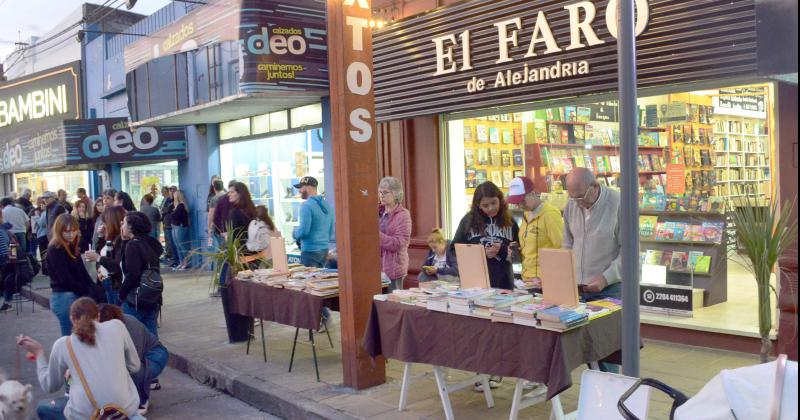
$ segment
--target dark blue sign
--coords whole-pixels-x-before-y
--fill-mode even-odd
[[[64,121],[64,132],[66,148],[66,158],[67,164],[88,164],[121,163],[137,161],[153,161],[182,159],[186,158],[186,136],[184,127],[139,127],[132,129],[128,126],[128,119],[94,119],[92,120]]]

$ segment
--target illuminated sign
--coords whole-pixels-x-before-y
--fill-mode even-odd
[[[0,85],[0,133],[4,135],[12,135],[23,129],[34,127],[41,127],[46,123],[57,123],[64,120],[80,118],[81,110],[79,95],[80,87],[80,65],[78,61],[67,65],[47,70],[22,78],[13,80]]]

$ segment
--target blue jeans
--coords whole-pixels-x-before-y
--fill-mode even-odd
[[[610,298],[621,299],[621,283],[615,283],[608,286],[604,289],[599,292],[593,293],[585,293],[581,294],[581,299],[586,302],[604,299],[605,298]]]
[[[109,304],[114,304],[119,306],[121,303],[119,299],[119,291],[113,289],[112,284],[112,279],[106,277],[101,283],[106,293],[106,299]]]
[[[169,355],[166,349],[162,345],[158,345],[145,353],[142,363],[142,367],[138,372],[130,374],[136,386],[138,392],[141,406],[149,400],[150,390],[150,383],[159,376],[166,366]]]
[[[189,227],[176,226],[174,225],[172,229],[174,248],[175,254],[176,252],[175,260],[179,265],[185,263],[189,266],[189,262],[186,259],[189,253],[190,249]]]
[[[59,322],[62,336],[70,336],[72,329],[72,323],[70,319],[70,308],[73,302],[79,298],[74,292],[53,292],[50,299],[51,305],[51,310],[55,315]]]
[[[134,317],[138,320],[153,334],[158,337],[157,321],[158,309],[152,309],[147,311],[141,310],[137,311],[134,307],[130,306],[126,301],[122,305],[122,309],[123,313],[130,315]]]
[[[160,224],[154,224],[151,229],[150,236],[154,238],[158,242],[160,238]]]
[[[67,420],[63,413],[70,397],[60,397],[53,400],[44,400],[39,402],[36,409],[36,412],[40,420]],[[145,418],[135,413],[127,413],[130,420],[145,420]]]
[[[307,267],[316,267],[320,268],[324,267],[326,260],[327,260],[328,250],[312,251],[301,251],[300,260],[300,264]]]
[[[165,250],[165,254],[164,256],[167,261],[174,264],[175,258],[175,249],[172,237],[172,228],[164,228],[164,236],[166,245]]]

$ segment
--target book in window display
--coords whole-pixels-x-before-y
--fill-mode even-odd
[[[555,124],[550,124],[548,127],[548,143],[557,144],[561,144],[561,134],[560,127]]]
[[[699,257],[695,263],[694,268],[695,273],[707,274],[710,272],[711,256],[704,255]]]
[[[534,138],[536,143],[548,143],[548,135],[547,126],[544,121],[536,121],[533,123],[534,131]]]
[[[501,163],[503,167],[507,167],[511,166],[511,152],[508,150],[503,150],[499,153],[501,153]]]
[[[658,223],[658,216],[643,215],[639,217],[639,229],[640,239],[647,240],[651,240],[655,239],[656,233],[656,226]]]
[[[688,261],[688,253],[681,251],[673,251],[672,254],[670,266],[669,266],[671,271],[687,271]]]
[[[503,129],[502,131],[501,129],[502,143],[505,144],[512,144],[513,142],[513,132],[507,129]]]
[[[516,145],[522,145],[523,143],[523,139],[522,130],[518,128],[514,128],[512,134],[513,132],[513,143]]]
[[[645,259],[644,263],[650,265],[659,265],[663,257],[664,252],[660,250],[653,250],[647,249],[645,255]]]
[[[465,174],[465,188],[476,188],[478,183],[477,182],[477,177],[476,170],[474,169],[466,169]]]
[[[561,128],[560,131],[560,143],[563,144],[570,144],[574,143],[574,140],[571,140],[570,135],[569,129],[567,128]]]
[[[696,271],[696,266],[699,259],[705,254],[701,251],[690,251],[688,254],[688,259],[687,270],[690,271]]]
[[[500,134],[498,128],[494,127],[489,127],[489,143],[494,144],[499,144],[500,142]]]
[[[574,106],[568,106],[564,108],[565,121],[568,122],[576,122],[577,120],[577,108]]]
[[[577,122],[586,123],[590,121],[591,117],[591,113],[592,109],[588,107],[583,107],[579,106],[578,108],[577,106]]]
[[[524,171],[522,170],[514,170],[513,173],[514,178],[521,177],[525,176],[524,175]]]
[[[669,267],[671,263],[673,251],[669,250],[665,250],[667,251],[664,251],[660,262],[658,265]]]
[[[577,125],[573,127],[574,137],[574,142],[577,144],[585,144],[585,127],[581,125]]]
[[[489,150],[485,148],[479,148],[481,149],[477,149],[477,159],[478,165],[488,165],[489,163]]]
[[[510,185],[510,184],[514,177],[513,175],[513,171],[511,170],[504,170],[502,171],[503,179],[503,184],[507,189]]]
[[[474,149],[465,149],[465,166],[467,167],[471,167],[475,166],[475,158],[474,153],[475,155]]]
[[[502,188],[504,187],[502,175],[500,171],[496,170],[492,170],[491,172],[490,170],[490,178],[491,182],[495,184],[497,187]]]
[[[724,223],[720,222],[702,222],[703,235],[706,241],[717,243],[721,243],[722,238],[723,234]]]
[[[487,170],[485,169],[477,169],[476,172],[476,184],[479,185],[487,181],[488,179],[487,174]]]
[[[514,149],[512,150],[513,158],[513,162],[514,166],[523,166],[523,162],[522,153],[521,149]]]
[[[490,152],[491,159],[490,162],[491,166],[501,166],[502,161],[501,160],[501,154],[500,150],[495,149],[491,149]]]
[[[480,143],[487,143],[489,139],[489,134],[487,126],[483,125],[478,125],[476,126],[477,134],[477,142]]]
[[[473,143],[475,141],[473,127],[469,125],[464,125],[463,130],[464,143],[466,144]]]

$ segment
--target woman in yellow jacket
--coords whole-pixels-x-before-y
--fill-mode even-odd
[[[540,192],[536,191],[533,183],[528,177],[517,177],[509,185],[508,203],[518,205],[523,211],[523,216],[520,223],[519,238],[523,269],[522,273],[523,281],[527,284],[540,287],[540,277],[539,248],[561,248],[564,226],[563,217],[560,211],[552,205],[541,200]]]

